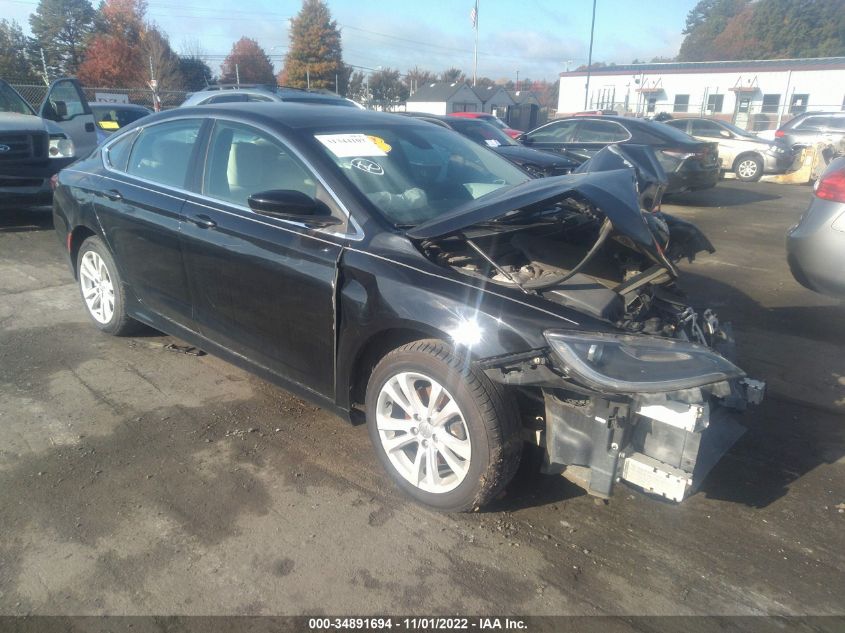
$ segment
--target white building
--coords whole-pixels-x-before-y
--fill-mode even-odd
[[[709,116],[730,121],[743,128],[761,130],[777,127],[784,121],[804,111],[845,110],[845,57],[802,59],[664,63],[620,65],[593,69],[590,73],[588,100],[585,108],[586,70],[560,73],[558,117],[586,110],[615,110],[621,114],[652,116],[661,112],[669,112],[673,117],[694,116]]]

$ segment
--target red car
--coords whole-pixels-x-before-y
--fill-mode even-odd
[[[480,112],[453,112],[448,115],[451,116],[471,118],[480,119],[500,129],[506,134],[512,138],[516,138],[521,135],[523,131],[514,129],[509,127],[500,119],[492,114]]]

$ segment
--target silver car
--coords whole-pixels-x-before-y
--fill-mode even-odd
[[[834,296],[845,297],[845,156],[833,160],[816,184],[813,198],[809,207],[797,224],[789,230],[787,237],[787,257],[793,275],[798,282],[814,291]]]
[[[813,145],[820,143],[833,146],[838,154],[845,153],[845,112],[835,112],[809,112],[798,115],[781,126],[775,133],[775,138],[791,147],[797,145]]]
[[[213,88],[193,93],[182,103],[182,107],[199,105],[241,102],[288,102],[303,103],[313,105],[334,105],[360,108],[361,106],[352,100],[344,98],[333,93],[317,92],[285,87],[276,88],[266,87],[226,87],[222,88]]]
[[[722,171],[733,171],[739,180],[750,182],[759,180],[763,174],[777,174],[787,172],[793,161],[793,150],[783,142],[762,139],[749,132],[727,122],[715,119],[699,118],[680,118],[664,122],[700,140],[718,142],[718,150]]]

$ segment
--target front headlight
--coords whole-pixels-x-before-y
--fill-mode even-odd
[[[546,331],[545,336],[562,368],[585,385],[600,391],[615,393],[653,393],[688,389],[743,376],[744,372],[724,358],[705,347],[688,342],[634,335],[614,335],[599,333],[574,333],[558,331]]]
[[[63,136],[52,135],[49,140],[48,155],[52,158],[73,158],[75,150],[73,141]]]

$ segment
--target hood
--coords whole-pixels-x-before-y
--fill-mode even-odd
[[[556,156],[550,153],[537,150],[519,145],[502,145],[491,149],[502,156],[519,163],[530,163],[542,167],[560,166],[576,168],[580,163],[560,155]]]
[[[50,131],[44,120],[37,116],[6,112],[0,112],[0,132],[6,133],[11,132],[39,132]]]
[[[629,168],[618,170],[575,174],[539,179],[533,179],[512,187],[500,189],[460,206],[452,211],[410,229],[405,233],[410,239],[425,240],[445,237],[458,233],[471,226],[500,219],[511,212],[519,210],[526,212],[537,209],[538,205],[553,203],[557,200],[573,196],[584,198],[608,218],[616,231],[630,239],[636,247],[655,261],[672,268],[665,258],[655,239],[640,208],[633,173]]]

